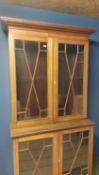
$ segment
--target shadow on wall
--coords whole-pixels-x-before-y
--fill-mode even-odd
[[[99,127],[98,130],[98,135],[95,135],[94,138],[94,157],[99,157]]]
[[[90,49],[89,56],[89,78],[88,95],[88,117],[94,121],[95,121],[96,125],[95,124],[95,129],[94,146],[94,153],[95,157],[99,156],[99,43],[97,42],[90,41],[90,46],[89,51]]]

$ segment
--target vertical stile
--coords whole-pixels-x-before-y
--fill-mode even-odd
[[[9,59],[10,73],[10,77],[11,85],[10,83],[11,95],[11,117],[12,115],[11,120],[11,125],[13,128],[16,127],[17,123],[17,116],[16,101],[16,76],[15,61],[15,51],[14,44],[15,46],[14,41],[14,35],[12,31],[13,30],[9,30]]]
[[[94,134],[93,127],[90,127],[89,132],[89,137],[88,150],[88,175],[93,175],[93,140]]]
[[[53,46],[54,44],[53,57],[53,98],[54,96],[53,101],[53,105],[54,115],[54,119],[57,118],[58,114],[58,44],[56,39],[54,39],[54,43]]]
[[[87,104],[88,90],[88,66],[89,58],[88,60],[89,50],[89,44],[88,40],[87,40],[84,45],[84,50],[85,48],[84,55],[84,70],[83,85],[83,112],[86,117],[87,114]]]
[[[50,120],[52,120],[53,112],[52,108],[53,104],[53,99],[52,90],[52,86],[53,76],[52,78],[53,74],[52,76],[53,66],[53,51],[52,53],[53,49],[53,40],[50,36],[48,39],[48,61],[47,65],[48,73],[48,78],[47,76],[48,80],[48,115]]]
[[[18,139],[14,139],[13,142],[13,166],[14,170],[13,168],[14,174],[15,175],[19,175],[19,146]]]

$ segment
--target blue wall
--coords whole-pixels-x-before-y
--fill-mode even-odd
[[[88,18],[77,16],[70,15],[63,13],[57,13],[44,10],[29,8],[22,7],[11,5],[0,4],[0,16],[7,16],[11,17],[29,19],[41,21],[45,21],[51,23],[58,23],[63,24],[80,26],[87,27],[95,27],[98,31],[90,37],[90,47],[91,51],[90,51],[89,72],[89,86],[88,105],[88,116],[92,119],[96,121],[95,134],[95,155],[99,155],[99,74],[99,24],[99,20],[97,19]],[[0,25],[0,85],[0,137],[0,175],[13,175],[12,156],[12,141],[10,137],[10,115],[11,117],[10,108],[10,87],[9,72],[9,68],[8,47],[8,43],[7,38],[4,34],[1,28],[1,23]]]

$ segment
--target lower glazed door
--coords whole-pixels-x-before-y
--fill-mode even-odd
[[[92,160],[93,140],[93,128],[91,127],[87,127],[83,128],[75,128],[77,129],[66,130],[50,133],[31,136],[22,137],[14,139],[14,175],[92,175]]]
[[[74,129],[70,131],[63,131],[61,132],[59,137],[60,141],[60,149],[59,158],[60,162],[59,167],[59,175],[92,175],[92,159],[93,141],[93,133],[92,128],[84,128],[82,129]]]
[[[14,140],[14,165],[15,163],[14,171],[14,175],[58,175],[58,171],[57,162],[58,158],[57,143],[57,135],[52,133],[48,134],[44,134],[32,136],[24,137]]]

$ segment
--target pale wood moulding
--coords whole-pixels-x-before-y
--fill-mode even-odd
[[[82,119],[84,120],[77,120],[76,122],[74,121],[63,122],[59,123],[61,122],[58,123],[48,124],[37,126],[23,128],[15,129],[11,129],[11,137],[15,138],[25,136],[39,134],[47,133],[48,131],[48,133],[51,132],[60,131],[66,129],[64,130],[68,130],[80,128],[86,127],[85,128],[94,126],[95,124],[96,123],[92,121],[87,119]]]
[[[96,30],[95,28],[89,28],[77,27],[71,26],[60,24],[53,24],[45,22],[34,21],[30,20],[25,20],[13,18],[5,17],[0,17],[0,21],[4,23],[4,26],[7,31],[10,28],[18,28],[22,29],[20,28],[24,29],[22,28],[29,30],[34,29],[42,31],[42,30],[45,31],[49,32],[53,31],[54,32],[69,33],[82,35],[87,37],[91,34],[97,31]]]

